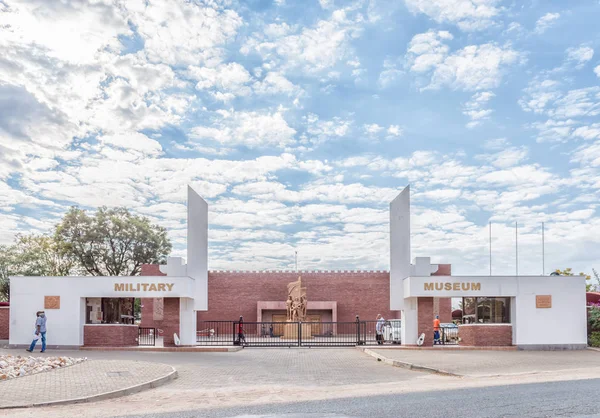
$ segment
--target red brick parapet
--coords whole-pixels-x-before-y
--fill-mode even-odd
[[[460,346],[466,346],[486,347],[495,346],[512,346],[512,324],[466,324],[464,325],[459,325],[458,335],[460,339]]]
[[[121,347],[138,346],[138,331],[139,327],[137,325],[115,324],[88,324],[84,326],[84,346],[97,347]]]
[[[9,334],[10,314],[10,310],[9,306],[0,306],[0,340],[5,340],[9,339]]]

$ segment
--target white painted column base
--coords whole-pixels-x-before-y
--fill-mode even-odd
[[[401,334],[402,336],[401,345],[416,345],[418,337],[418,319],[417,298],[406,298],[405,301],[404,308],[401,312],[402,325]]]
[[[181,345],[196,345],[196,311],[194,311],[194,300],[190,298],[180,298],[180,321],[179,325],[180,333],[179,337]]]

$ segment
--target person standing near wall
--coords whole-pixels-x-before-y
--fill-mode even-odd
[[[441,343],[440,338],[440,323],[439,316],[436,316],[433,322],[434,336],[434,346],[435,344],[439,344]]]
[[[384,341],[383,334],[383,329],[385,324],[385,320],[381,314],[378,314],[376,320],[377,318],[376,329],[376,337],[377,343],[381,345]]]
[[[38,340],[41,338],[42,342],[41,353],[44,353],[46,349],[46,323],[47,319],[44,311],[38,311],[36,314],[37,317],[35,325],[36,329],[35,330],[35,335],[38,337],[33,340],[30,346],[26,351],[33,352]]]

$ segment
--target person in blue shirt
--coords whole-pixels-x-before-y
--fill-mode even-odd
[[[44,311],[39,311],[36,313],[37,317],[35,325],[36,329],[35,330],[35,335],[40,337],[33,340],[30,346],[26,351],[33,352],[38,340],[41,338],[42,342],[41,353],[44,353],[46,349],[46,323],[47,319]]]

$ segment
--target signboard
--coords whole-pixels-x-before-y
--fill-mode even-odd
[[[536,308],[551,308],[552,306],[552,296],[550,295],[536,295]]]
[[[44,299],[44,309],[60,309],[60,296],[45,296]]]

